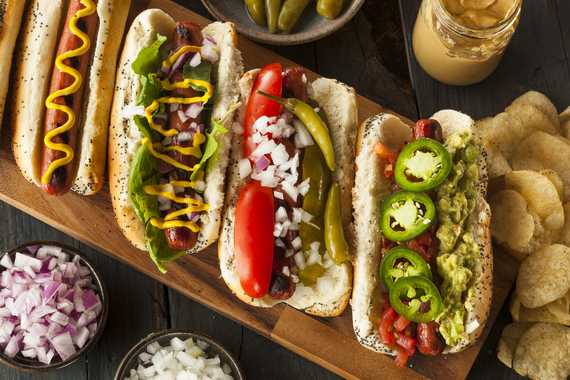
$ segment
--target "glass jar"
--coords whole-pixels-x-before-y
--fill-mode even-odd
[[[469,1],[451,0],[423,0],[416,20],[413,32],[413,49],[417,60],[421,67],[431,76],[438,81],[452,85],[468,85],[482,81],[495,70],[519,22],[522,5],[522,0]],[[475,9],[466,9],[461,5],[467,3],[474,4]],[[497,16],[498,18],[489,17],[489,15]]]

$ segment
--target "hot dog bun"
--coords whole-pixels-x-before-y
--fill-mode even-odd
[[[24,176],[31,182],[39,186],[40,182],[41,158],[43,142],[44,118],[46,111],[45,103],[56,56],[56,50],[65,16],[67,2],[63,0],[31,0],[22,31],[21,48],[18,55],[15,91],[11,123],[13,130],[13,150],[16,161]],[[75,156],[77,170],[72,188],[76,192],[83,195],[95,194],[103,186],[104,178],[109,114],[112,98],[116,64],[121,40],[130,6],[130,1],[99,0],[97,4],[98,30],[89,51],[91,58],[90,68],[84,79],[85,94],[82,110],[74,127],[80,131],[78,147]]]
[[[353,325],[358,341],[369,349],[387,354],[397,354],[382,343],[378,330],[379,312],[383,301],[378,284],[378,270],[381,260],[382,237],[378,224],[380,217],[380,206],[384,198],[392,192],[390,183],[384,176],[379,156],[373,152],[375,145],[380,142],[394,148],[399,147],[405,142],[411,139],[411,126],[392,114],[379,114],[368,119],[362,124],[359,130],[357,145],[355,185],[353,191],[353,208],[356,237],[355,248],[354,288],[352,298]],[[482,333],[490,309],[492,294],[492,270],[493,264],[490,233],[490,208],[485,200],[487,181],[485,158],[483,154],[480,159],[480,181],[478,185],[479,195],[477,204],[471,216],[476,228],[474,235],[480,250],[477,264],[474,269],[473,296],[467,298],[467,312],[465,325],[479,325],[471,331],[455,346],[446,348],[444,352],[452,353],[461,351],[473,343]],[[468,116],[455,111],[443,110],[431,116],[441,124],[444,138],[455,132],[472,132],[473,120]]]
[[[132,63],[139,53],[141,49],[151,44],[155,40],[157,33],[170,38],[174,35],[175,21],[169,15],[158,9],[150,9],[139,14],[133,23],[127,35],[118,71],[110,126],[109,159],[110,191],[117,221],[123,233],[136,248],[146,250],[144,225],[136,215],[128,194],[128,181],[132,159],[140,144],[142,137],[132,118],[123,116],[125,107],[134,106],[140,86],[138,78],[131,68]],[[212,37],[218,43],[220,58],[213,68],[217,79],[211,118],[222,119],[238,101],[239,96],[237,84],[243,70],[241,55],[236,47],[237,37],[233,24],[216,22],[205,27],[202,31],[204,35]],[[207,171],[205,179],[206,187],[204,194],[205,201],[210,206],[195,245],[188,253],[194,253],[202,250],[218,238],[224,199],[224,185],[226,169],[228,165],[231,140],[231,132],[221,135],[217,153],[218,161],[212,169]],[[223,125],[230,131],[233,118],[231,113]]]
[[[250,298],[242,288],[235,267],[234,234],[235,209],[240,187],[245,182],[239,178],[238,163],[242,157],[242,136],[236,136],[232,146],[232,155],[226,201],[226,209],[218,249],[221,274],[227,285],[240,300],[254,306],[269,307],[282,302],[316,316],[329,317],[340,315],[346,307],[350,298],[352,283],[352,266],[349,262],[338,266],[333,264],[318,281],[316,285],[307,287],[298,282],[295,292],[292,297],[285,301],[277,301],[268,296],[258,299]],[[357,122],[357,112],[356,95],[354,89],[332,79],[320,78],[309,84],[309,95],[326,114],[329,129],[335,150],[335,158],[338,165],[334,176],[341,189],[341,199],[343,204],[350,204],[353,179],[353,170],[354,144]],[[243,120],[246,104],[258,70],[251,70],[244,75],[239,84],[242,100],[239,121]],[[350,211],[342,210],[343,223],[347,238],[352,236]]]
[[[0,72],[4,74],[0,78],[0,122],[2,121],[8,87],[10,78],[9,74],[12,64],[12,58],[26,2],[25,0],[5,0],[0,2]]]

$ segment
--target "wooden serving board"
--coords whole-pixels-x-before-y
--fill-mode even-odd
[[[475,346],[459,354],[429,359],[418,357],[410,368],[398,369],[389,357],[370,351],[359,345],[353,333],[351,314],[349,309],[340,317],[327,319],[312,317],[287,306],[280,305],[270,309],[254,308],[243,303],[233,296],[220,277],[215,245],[198,255],[185,257],[168,266],[168,274],[160,274],[145,252],[133,248],[123,236],[115,222],[110,197],[106,187],[96,196],[86,197],[70,194],[60,197],[50,197],[24,179],[13,160],[8,133],[6,133],[0,156],[0,200],[12,205],[71,236],[88,244],[122,261],[168,286],[275,341],[304,357],[346,378],[376,379],[381,378],[415,379],[422,378],[462,379],[466,377],[480,349],[482,340]],[[514,267],[507,256],[497,254],[495,258],[495,285],[493,309],[488,324],[488,330],[508,294],[514,279]],[[177,19],[186,19],[205,25],[208,20],[168,0],[134,1],[130,20],[143,9],[152,7],[162,9]],[[247,68],[259,67],[269,62],[278,61],[290,66],[291,62],[241,37],[239,43]],[[383,111],[382,107],[359,96],[359,117],[361,121],[373,114]],[[114,282],[122,279],[107,279]],[[310,72],[312,79],[317,75]],[[138,284],[124,284],[134,287]]]

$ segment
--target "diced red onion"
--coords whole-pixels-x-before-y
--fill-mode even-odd
[[[256,170],[258,171],[262,171],[266,169],[269,165],[271,163],[269,159],[265,156],[261,156],[255,163]]]
[[[245,158],[239,161],[238,166],[238,171],[240,179],[244,179],[251,174],[252,170],[251,164],[249,159]]]
[[[172,66],[169,74],[169,78],[175,73],[177,72],[180,67],[184,64],[189,57],[190,55],[191,54],[187,52],[178,57],[178,58]]]
[[[51,342],[54,348],[63,361],[72,356],[76,351],[70,333],[66,332],[56,336],[51,339]]]
[[[185,123],[189,118],[185,113],[185,112],[180,109],[178,109],[177,114],[179,118],[181,123]]]
[[[57,247],[47,246],[33,248],[35,257],[20,252],[15,254],[13,262],[7,261],[11,259],[7,254],[0,264],[6,269],[0,273],[0,348],[8,355],[21,355],[47,364],[53,360],[56,351],[63,361],[79,348],[83,347],[94,335],[98,326],[97,319],[103,309],[99,295],[92,289],[95,289],[89,268],[81,264],[78,255],[70,261],[69,254]],[[42,255],[41,261],[36,255]]]
[[[178,111],[178,110],[180,106],[178,103],[170,103],[169,107],[169,111],[172,113]]]
[[[9,255],[8,254],[4,254],[4,255],[0,261],[0,265],[8,269],[13,267],[13,263]]]
[[[201,54],[203,58],[211,63],[213,63],[217,62],[219,58],[219,54],[217,46],[214,44],[208,43],[204,43],[204,44],[201,49]]]
[[[194,134],[193,132],[187,130],[180,132],[176,137],[178,142],[180,143],[185,142],[192,141]]]
[[[26,248],[31,255],[34,255],[39,258],[42,258],[40,254],[37,254],[38,249],[42,246],[39,245],[29,245],[31,246],[27,246]]]
[[[187,108],[185,112],[185,115],[190,118],[195,119],[196,119],[203,109],[203,104],[201,103],[191,103]]]

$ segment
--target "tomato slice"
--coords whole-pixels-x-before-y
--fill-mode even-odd
[[[257,119],[263,116],[271,117],[280,115],[282,108],[280,104],[258,93],[258,89],[267,93],[278,97],[282,97],[283,79],[282,73],[283,69],[281,63],[272,63],[263,67],[257,76],[253,85],[247,104],[244,120],[244,130],[243,134],[244,142],[244,157],[248,157],[254,151],[256,146],[249,137],[253,134],[253,125]]]
[[[246,294],[254,298],[260,298],[268,293],[272,272],[274,249],[274,241],[273,234],[275,219],[273,189],[261,186],[258,181],[250,181],[241,188],[236,208],[234,228],[234,244],[236,255],[236,268],[241,285]]]
[[[399,348],[396,348],[397,354],[395,359],[395,363],[397,367],[403,368],[407,366],[408,360],[410,356],[410,355],[405,349],[401,348],[397,347]]]
[[[397,320],[396,320],[394,324],[394,329],[395,327],[396,331],[400,332],[404,331],[410,324],[412,322],[408,320],[403,316],[399,316]]]

